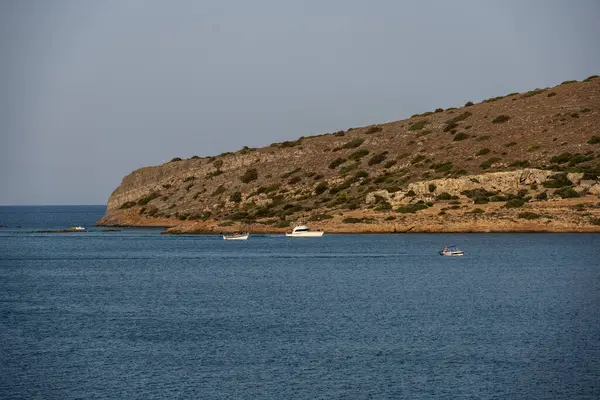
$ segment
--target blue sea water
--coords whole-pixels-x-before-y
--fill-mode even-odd
[[[103,232],[97,227],[85,233],[52,234],[35,231],[80,225],[90,226],[103,214],[103,207],[0,207],[0,245],[0,399],[79,399],[83,398],[198,399],[489,399],[600,399],[600,234],[465,234],[327,235],[319,239],[296,239],[273,235],[252,236],[247,242],[223,241],[219,236],[170,236],[151,229],[125,229],[119,232]],[[458,244],[467,254],[459,258],[440,257],[436,252],[448,244]]]

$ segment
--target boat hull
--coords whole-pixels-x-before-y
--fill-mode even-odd
[[[287,233],[286,234],[287,237],[319,237],[323,236],[324,232],[322,231],[311,231],[305,232],[307,231],[303,232]]]
[[[223,239],[226,240],[247,240],[249,236],[250,235],[245,235],[231,236],[223,235]]]
[[[440,255],[450,257],[462,256],[465,254],[461,251],[453,252],[442,252],[444,251],[440,252]]]

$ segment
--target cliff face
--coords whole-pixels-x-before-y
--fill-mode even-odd
[[[311,221],[311,226],[321,226],[330,231],[401,231],[412,224],[414,231],[473,230],[486,231],[493,227],[501,227],[503,218],[515,220],[502,230],[526,230],[591,231],[600,230],[598,209],[600,189],[597,179],[600,172],[600,78],[488,100],[461,108],[431,111],[405,120],[298,139],[258,149],[246,149],[213,157],[174,160],[160,166],[142,168],[127,175],[109,198],[107,213],[99,225],[165,226],[176,232],[232,230],[242,228],[258,231],[281,231],[298,221]]]

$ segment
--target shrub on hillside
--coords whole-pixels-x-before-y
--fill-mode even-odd
[[[523,205],[528,201],[522,198],[514,198],[507,201],[504,206],[506,208],[518,208],[523,206]]]
[[[541,184],[546,188],[561,188],[567,186],[572,186],[573,183],[567,178],[567,174],[565,173],[558,173],[548,177],[550,178]]]
[[[509,120],[510,118],[509,116],[505,115],[499,115],[491,121],[495,124],[502,123],[503,123]]]
[[[495,163],[501,160],[501,159],[497,157],[493,157],[489,159],[480,164],[480,168],[485,169],[483,170],[488,169]]]
[[[559,196],[562,198],[576,198],[580,197],[580,194],[573,189],[573,188],[569,186],[565,186],[555,191],[554,194]]]
[[[474,105],[474,103],[470,101],[469,101],[465,103],[465,107],[469,107]]]
[[[161,197],[161,195],[157,193],[152,193],[139,199],[137,203],[139,205],[146,205],[153,200],[159,197]]]
[[[458,196],[453,196],[446,192],[444,192],[442,193],[436,197],[436,200],[454,200],[458,199]]]
[[[364,133],[367,134],[371,134],[379,132],[383,130],[383,128],[379,126],[375,125],[368,128],[367,129]]]
[[[288,182],[288,184],[292,185],[297,183],[301,181],[303,179],[299,176],[294,176],[296,177],[292,177]]]
[[[470,136],[462,131],[454,136],[453,141],[461,141],[469,138]]]
[[[456,123],[464,120],[468,118],[472,115],[472,113],[468,111],[467,111],[445,121],[445,123],[449,125],[450,124]]]
[[[135,206],[136,204],[137,203],[133,201],[129,201],[124,203],[120,206],[120,209],[127,209]]]
[[[232,193],[230,197],[230,201],[238,203],[242,201],[242,196],[241,192],[237,191],[233,193]]]
[[[369,154],[369,150],[365,149],[359,149],[348,156],[348,159],[355,160],[355,161],[359,160],[363,157]]]
[[[330,162],[328,168],[333,169],[337,168],[340,165],[347,161],[345,158],[343,158],[339,157]]]
[[[176,157],[172,159],[169,161],[172,162],[182,161],[183,160],[179,157]]]
[[[596,144],[600,143],[600,136],[593,135],[587,142],[589,144]]]
[[[366,139],[360,138],[356,138],[352,140],[345,143],[345,144],[340,147],[343,149],[347,149],[356,148],[360,146],[364,141]]]
[[[409,125],[408,130],[411,131],[420,130],[424,128],[429,122],[428,120],[422,120],[413,123]]]
[[[540,215],[532,212],[522,212],[517,215],[517,217],[520,219],[524,219],[531,220],[540,218]]]
[[[382,162],[386,159],[388,152],[389,151],[385,151],[374,155],[369,159],[368,164],[370,166],[378,164]]]
[[[402,213],[414,213],[418,211],[423,209],[427,209],[429,207],[425,204],[421,203],[417,203],[415,204],[411,203],[400,207],[395,211]]]
[[[256,168],[251,168],[246,170],[244,174],[240,177],[240,180],[244,183],[248,183],[257,179],[258,177],[258,172]]]

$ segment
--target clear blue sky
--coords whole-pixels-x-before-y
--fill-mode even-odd
[[[44,0],[0,1],[0,204],[103,204],[124,175],[139,167],[159,164],[174,157],[205,156],[325,132],[405,118],[411,114],[518,91],[548,86],[600,73],[600,2],[596,0],[501,1],[467,0],[443,1],[266,1]]]

